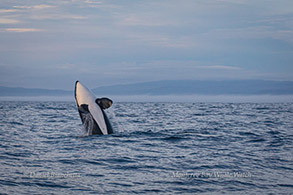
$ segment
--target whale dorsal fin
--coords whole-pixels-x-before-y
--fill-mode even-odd
[[[106,109],[112,106],[113,102],[113,101],[108,98],[104,97],[102,98],[98,98],[94,101],[103,109]]]

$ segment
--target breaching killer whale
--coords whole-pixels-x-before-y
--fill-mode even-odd
[[[113,133],[113,129],[109,120],[104,110],[108,108],[112,105],[113,101],[107,98],[98,98],[96,99],[94,94],[91,91],[78,81],[76,81],[75,86],[75,97],[76,103],[81,120],[85,128],[89,135],[96,134],[102,135],[111,134]]]

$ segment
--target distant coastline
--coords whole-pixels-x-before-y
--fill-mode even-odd
[[[293,95],[112,95],[104,94],[103,96],[109,97],[111,99],[115,102],[179,102],[194,103],[198,102],[207,103],[293,103]],[[39,102],[48,101],[53,101],[60,102],[58,101],[70,102],[74,103],[74,96],[73,95],[69,96],[0,96],[0,101],[34,101],[32,102],[41,101]],[[96,96],[99,97],[99,95]]]
[[[207,81],[185,80],[166,80],[162,81],[158,81],[138,83],[118,85],[103,86],[92,89],[95,94],[104,96],[105,95],[128,96],[128,95],[135,96],[190,96],[206,95],[207,96],[236,96],[234,95],[243,96],[268,95],[293,95],[293,81],[275,81],[253,80],[222,81]],[[4,87],[0,86],[0,97],[9,97],[18,96],[25,97],[48,96],[54,96],[58,97],[67,96],[73,96],[73,90],[60,90],[42,89],[32,88],[10,87]]]

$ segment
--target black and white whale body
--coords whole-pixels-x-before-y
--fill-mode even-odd
[[[75,98],[81,120],[85,128],[89,135],[96,134],[103,135],[110,134],[114,133],[110,122],[104,110],[108,108],[112,105],[113,101],[107,98],[98,98],[96,99],[93,93],[87,88],[78,81],[76,81],[75,86]]]

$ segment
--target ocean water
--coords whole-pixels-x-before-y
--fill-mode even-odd
[[[0,193],[7,194],[160,194],[274,194],[293,194],[293,103],[142,103],[120,102],[116,103],[106,111],[114,128],[115,134],[101,136],[99,135],[87,136],[84,131],[74,102],[57,102],[43,101],[39,102],[11,101],[0,101]]]

